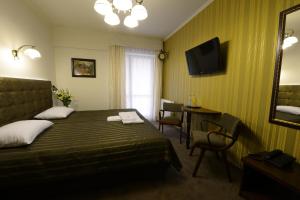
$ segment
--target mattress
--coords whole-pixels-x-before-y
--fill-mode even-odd
[[[75,112],[66,119],[60,120],[52,120],[55,124],[43,133],[30,145],[25,147],[0,149],[0,186],[6,186],[33,183],[79,176],[96,173],[105,173],[111,171],[122,170],[129,168],[161,163],[165,163],[170,164],[178,170],[180,170],[182,166],[170,141],[166,138],[148,121],[141,116],[146,122],[142,124],[135,124],[123,125],[122,122],[107,122],[106,117],[116,115],[123,110],[106,110],[102,111],[93,111]]]

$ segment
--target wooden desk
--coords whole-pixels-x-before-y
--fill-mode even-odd
[[[255,160],[247,156],[242,159],[243,163],[243,175],[241,184],[240,189],[240,195],[247,199],[251,199],[255,200],[260,199],[277,199],[300,200],[300,165],[296,163],[292,163],[294,164],[288,168],[284,169],[280,169],[262,161]]]
[[[192,114],[197,114],[213,116],[217,116],[221,114],[221,112],[210,110],[202,107],[198,108],[193,108],[185,106],[184,109],[185,112],[187,112],[187,133],[186,144],[186,148],[189,149],[190,143],[190,134],[191,122]]]

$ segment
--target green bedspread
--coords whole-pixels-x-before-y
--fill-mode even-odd
[[[106,119],[109,116],[117,115],[120,110],[105,110],[103,111],[93,111],[75,112],[69,118],[61,120],[53,120],[54,125],[43,133],[29,146],[16,148],[0,149],[0,184],[3,186],[8,186],[16,184],[24,184],[28,182],[37,182],[47,180],[63,179],[67,177],[81,176],[86,174],[103,173],[115,170],[119,170],[130,167],[143,166],[164,162],[169,163],[174,166],[177,170],[181,170],[181,164],[169,140],[164,137],[151,123],[144,119],[146,123],[138,124],[123,125],[122,122],[107,122]]]

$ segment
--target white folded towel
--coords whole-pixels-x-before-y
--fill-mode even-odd
[[[143,120],[139,117],[135,111],[131,111],[133,112],[119,112],[119,115],[123,123],[124,124],[139,123],[144,123],[144,120]]]
[[[119,116],[109,116],[108,118],[107,116],[107,121],[121,121],[121,117]]]

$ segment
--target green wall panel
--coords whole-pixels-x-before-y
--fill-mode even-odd
[[[232,148],[231,153],[239,160],[244,155],[265,149],[270,150],[276,148],[282,149],[296,157],[300,162],[300,131],[271,124],[268,121],[270,104],[277,43],[277,37],[280,11],[300,3],[300,0],[216,0],[196,16],[182,28],[164,42],[165,50],[169,51],[169,58],[164,62],[163,81],[163,97],[180,102],[186,103],[189,95],[195,95],[198,101],[201,106],[220,111],[227,112],[239,117],[249,128],[251,132],[242,133],[237,144]],[[225,74],[196,77],[189,76],[185,56],[185,51],[214,37],[219,36],[221,43],[227,44],[227,70]]]

